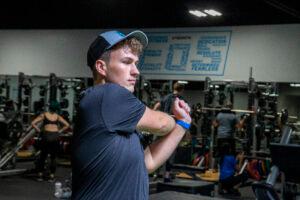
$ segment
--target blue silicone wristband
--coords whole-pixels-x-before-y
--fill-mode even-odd
[[[176,120],[176,123],[182,127],[186,129],[189,129],[190,128],[190,124],[185,122],[181,120]]]

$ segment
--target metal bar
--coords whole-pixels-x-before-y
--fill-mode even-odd
[[[30,139],[36,134],[36,130],[32,127],[31,126],[26,129],[25,133],[27,133],[24,137],[20,139],[16,146],[8,152],[5,156],[1,158],[0,163],[0,168],[2,168],[8,161],[14,157],[16,152]],[[41,123],[37,125],[40,126],[41,124]]]
[[[287,126],[286,125],[283,129],[282,133],[282,137],[280,141],[280,144],[288,144],[290,140],[290,137],[293,131],[292,128],[291,128]]]
[[[228,111],[236,112],[243,113],[256,113],[254,111],[250,110],[235,109],[230,110],[229,108]],[[213,108],[203,107],[199,110],[206,110],[217,111],[226,110],[223,108],[224,109],[220,108]]]
[[[246,159],[243,164],[238,174],[242,174],[244,171],[248,163],[248,160]]]
[[[271,161],[271,158],[267,157],[254,156],[250,156],[246,155],[244,157],[248,159],[252,159],[261,160],[266,160]]]
[[[266,183],[272,185],[273,187],[276,182],[277,178],[280,173],[279,169],[278,167],[274,165],[273,167],[272,165],[271,171],[267,178]]]
[[[0,176],[5,176],[12,175],[21,174],[27,171],[27,169],[14,169],[10,170],[5,170],[1,171],[0,169]]]

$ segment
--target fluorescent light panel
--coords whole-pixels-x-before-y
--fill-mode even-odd
[[[220,16],[223,14],[215,10],[211,9],[205,9],[204,11],[196,10],[189,10],[189,13],[198,17],[205,17],[208,15],[206,14],[213,16]]]
[[[188,84],[188,81],[180,80],[179,79],[178,83],[183,84]]]
[[[219,12],[212,9],[207,9],[205,10],[204,11],[204,12],[212,16],[220,16],[223,14]]]
[[[290,86],[293,87],[300,87],[300,83],[290,83]]]
[[[198,10],[189,10],[189,13],[194,15],[198,17],[205,17],[208,15]]]

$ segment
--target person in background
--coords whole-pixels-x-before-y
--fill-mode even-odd
[[[153,108],[155,110],[159,110],[166,113],[170,115],[173,115],[172,109],[172,105],[173,105],[175,99],[178,98],[182,100],[184,100],[183,96],[182,95],[184,91],[185,87],[185,85],[177,81],[173,85],[173,92],[163,97],[161,101],[156,103]],[[175,153],[173,153],[167,161],[165,165],[164,174],[164,182],[170,182],[172,181],[171,174],[172,165],[174,162],[175,157]]]
[[[59,146],[59,135],[69,128],[69,124],[63,117],[58,114],[60,110],[60,104],[56,101],[51,101],[49,105],[49,111],[42,113],[32,121],[32,126],[40,135],[41,139],[40,144],[41,152],[37,162],[38,177],[38,181],[42,181],[44,176],[45,161],[47,158],[48,154],[50,154],[50,171],[49,180],[53,182],[56,169],[56,157],[58,152]],[[40,129],[39,123],[42,123]],[[61,126],[59,126],[62,125],[62,129]]]
[[[191,122],[189,106],[183,101],[176,98],[173,105],[174,118],[162,112],[153,110],[144,105],[140,100],[133,95],[136,82],[140,73],[138,69],[139,56],[147,45],[148,41],[147,37],[143,32],[136,30],[126,35],[118,31],[109,31],[99,34],[90,46],[87,55],[87,62],[93,74],[94,86],[85,90],[80,102],[78,114],[78,120],[73,138],[72,165],[72,200],[91,200],[103,199],[108,200],[147,200],[149,196],[149,185],[148,174],[154,171],[165,162],[175,149],[189,127]],[[152,143],[144,149],[140,140],[140,131],[150,132],[161,135],[161,139]]]
[[[242,167],[244,159],[244,152],[239,152],[236,157],[234,153],[233,153],[231,144],[225,143],[221,145],[220,162],[220,167],[219,188],[219,194],[223,195],[227,194],[239,196],[241,195],[237,187],[240,184],[245,183],[248,177],[247,173],[243,172],[239,173]]]
[[[213,126],[217,128],[217,156],[215,157],[219,157],[220,152],[222,151],[221,148],[224,143],[228,143],[232,152],[235,153],[235,132],[236,128],[238,128],[242,127],[244,122],[243,120],[239,121],[235,113],[231,111],[233,106],[230,102],[227,102],[224,108],[217,114],[216,118],[213,122]]]
[[[182,100],[184,100],[183,96],[182,95],[184,91],[185,85],[181,83],[177,81],[177,82],[174,83],[173,88],[173,92],[163,97],[161,101],[156,103],[153,108],[153,110],[159,110],[163,112],[167,113],[171,115],[173,114],[172,111],[172,107],[173,103],[176,98],[176,97]]]

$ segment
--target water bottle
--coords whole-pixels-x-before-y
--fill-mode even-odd
[[[62,183],[60,182],[56,182],[55,185],[55,191],[54,196],[57,198],[61,198],[62,194]]]
[[[70,199],[72,194],[72,190],[68,187],[64,187],[62,190],[61,200],[62,199]]]

